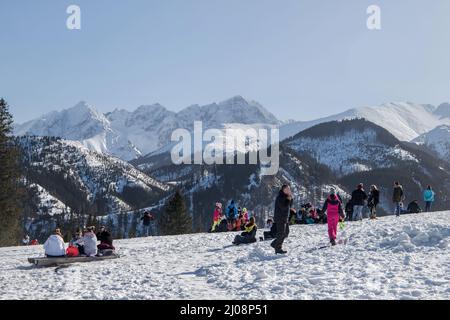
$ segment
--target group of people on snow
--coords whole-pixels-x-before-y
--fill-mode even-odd
[[[332,187],[321,209],[314,208],[311,203],[304,204],[299,211],[293,208],[293,196],[289,185],[283,185],[275,200],[274,211],[274,217],[267,220],[266,227],[270,231],[264,231],[262,240],[274,239],[271,244],[277,254],[286,254],[282,247],[284,240],[289,236],[289,225],[297,223],[302,224],[328,223],[328,235],[331,245],[336,245],[338,224],[346,219],[350,221],[361,221],[367,213],[369,219],[377,219],[377,208],[380,202],[380,191],[376,185],[371,185],[368,193],[364,190],[364,186],[361,182],[352,193],[344,208],[342,197]],[[224,213],[220,202],[216,202],[213,218],[213,224],[211,232],[235,231],[244,230],[244,232],[234,238],[233,244],[251,243],[256,242],[256,234],[257,228],[254,216],[250,218],[247,210],[236,206],[235,201],[231,200]],[[403,213],[419,213],[421,210],[417,200],[412,201],[406,210],[402,207],[405,197],[403,188],[397,180],[393,188],[394,213],[398,217]],[[435,199],[435,193],[430,185],[422,192],[425,204],[425,211],[429,212]]]
[[[215,205],[213,216],[213,224],[210,232],[245,231],[248,225],[251,221],[251,214],[246,208],[242,208],[237,206],[234,200],[231,200],[229,204],[226,208],[224,213],[223,210],[222,203],[218,201]]]
[[[113,239],[111,233],[107,231],[105,225],[100,228],[99,232],[95,233],[95,226],[85,228],[83,231],[81,229],[77,229],[69,242],[67,249],[66,249],[63,237],[59,228],[55,229],[54,233],[48,238],[44,244],[45,255],[50,258],[55,257],[70,257],[85,256],[89,257],[98,255],[99,253],[102,255],[111,253],[115,251],[115,247],[113,245]],[[100,240],[100,244],[96,243]]]

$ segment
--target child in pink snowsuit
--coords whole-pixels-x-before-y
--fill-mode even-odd
[[[217,204],[216,202],[215,209],[213,215],[213,225],[211,231],[214,232],[216,228],[219,224],[221,220],[222,214],[222,204],[218,202]]]
[[[333,246],[336,245],[337,228],[339,221],[340,217],[343,217],[344,215],[341,202],[335,193],[333,188],[330,195],[325,202],[322,211],[323,213],[327,212],[328,231],[330,242]]]

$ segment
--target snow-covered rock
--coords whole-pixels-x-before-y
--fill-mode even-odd
[[[114,243],[122,257],[114,260],[74,264],[55,273],[52,268],[32,268],[26,258],[44,255],[42,246],[0,248],[0,299],[203,299],[275,299],[280,300],[303,299],[405,299],[420,300],[429,299],[448,300],[450,296],[450,253],[448,245],[450,238],[450,211],[409,215],[346,223],[344,229],[338,232],[339,246],[315,250],[328,243],[327,225],[315,225],[293,226],[285,244],[288,254],[284,256],[275,255],[269,241],[235,247],[230,244],[236,233],[200,234],[120,240]],[[264,230],[260,228],[257,235],[261,236]]]

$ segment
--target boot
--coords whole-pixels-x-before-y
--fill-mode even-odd
[[[276,251],[275,249],[275,254],[285,254],[288,252],[282,249],[277,249]]]
[[[336,244],[336,242],[333,238],[330,242],[332,246],[335,246]]]

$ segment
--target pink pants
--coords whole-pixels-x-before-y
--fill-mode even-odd
[[[327,217],[328,227],[328,232],[330,240],[336,240],[337,232],[337,228],[339,221],[339,215],[330,215]]]

